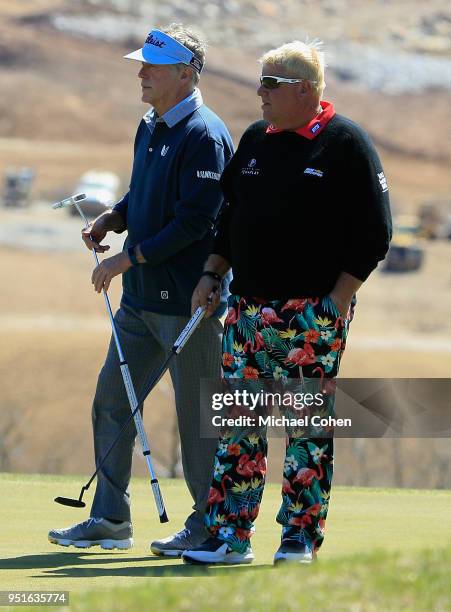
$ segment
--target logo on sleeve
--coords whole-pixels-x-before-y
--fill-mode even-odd
[[[318,169],[315,169],[308,167],[304,170],[304,174],[314,175],[315,176],[319,177],[323,177],[323,171]]]
[[[256,167],[257,162],[255,158],[252,158],[248,163],[247,167],[241,168],[241,174],[244,175],[255,176],[259,175],[260,169]]]
[[[218,181],[220,180],[220,173],[214,172],[215,171],[203,170],[197,170],[197,177],[199,178],[206,179],[210,179]]]
[[[382,190],[382,192],[384,192],[388,191],[388,187],[387,180],[384,174],[384,172],[381,172],[377,174],[379,182],[381,186]]]

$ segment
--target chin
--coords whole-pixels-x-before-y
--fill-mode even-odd
[[[262,109],[262,115],[263,119],[269,122],[269,123],[273,123],[272,116],[270,111],[266,109]]]

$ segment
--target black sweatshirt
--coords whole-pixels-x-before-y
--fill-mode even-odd
[[[307,137],[295,132],[272,130],[266,121],[257,121],[246,130],[235,154],[222,175],[221,184],[226,200],[221,216],[216,239],[212,253],[219,254],[231,264],[234,277],[229,290],[234,294],[279,299],[326,295],[332,290],[341,271],[347,272],[363,282],[386,254],[391,236],[391,218],[387,185],[379,158],[371,141],[363,129],[345,117],[335,114],[332,105],[332,116],[317,134],[314,121]]]

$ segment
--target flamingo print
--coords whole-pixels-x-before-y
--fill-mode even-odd
[[[237,473],[241,475],[246,477],[251,478],[257,466],[257,462],[254,460],[249,460],[249,454],[243,454],[240,458],[237,465],[236,469]]]
[[[233,307],[229,307],[227,315],[225,319],[225,325],[232,325],[236,324],[240,317],[240,313],[241,305],[242,303],[246,304],[244,298],[240,298],[238,305],[237,312]]]
[[[224,475],[221,481],[222,494],[217,488],[211,487],[208,496],[207,505],[211,505],[223,502],[226,496],[225,480],[233,481],[231,477],[227,475]]]
[[[280,323],[284,321],[278,317],[274,309],[266,307],[267,308],[262,308],[261,313],[261,319],[263,326],[269,326],[273,323]]]
[[[324,372],[323,368],[322,368],[319,366],[316,367],[316,368],[312,370],[312,374],[314,375],[318,370],[320,374],[320,384],[321,388],[323,388]]]
[[[290,350],[284,362],[287,364],[292,363],[300,366],[307,365],[315,363],[316,359],[314,350],[312,346],[308,343],[304,343],[304,348],[295,348]]]
[[[264,348],[265,343],[262,334],[258,330],[255,334],[255,345],[250,341],[249,340],[244,344],[243,349],[244,352],[247,352],[248,347],[253,355],[254,353],[259,351],[263,346]]]
[[[324,474],[321,463],[319,465],[319,473],[317,474],[315,470],[310,468],[301,468],[297,473],[294,479],[293,478],[293,483],[299,483],[305,487],[310,487],[314,479],[320,480],[323,478]]]
[[[288,327],[290,328],[292,323],[296,316],[296,313],[302,313],[308,300],[306,299],[289,299],[284,305],[281,310],[282,313],[286,310],[294,310],[295,312],[294,316],[290,319]]]
[[[281,309],[281,312],[284,312],[286,310],[293,310],[296,312],[302,312],[304,309],[307,302],[307,299],[289,299],[284,305]]]
[[[282,492],[286,494],[290,494],[294,495],[296,493],[295,492],[292,488],[290,483],[288,479],[284,477],[283,479]]]

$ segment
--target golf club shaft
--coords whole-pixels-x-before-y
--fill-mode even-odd
[[[135,423],[136,430],[139,436],[143,455],[146,461],[149,471],[151,479],[151,486],[161,523],[168,521],[166,512],[163,499],[157,478],[152,464],[150,447],[143,423],[141,415],[138,409],[139,404],[130,374],[129,368],[124,356],[117,332],[108,295],[104,288],[102,290],[111,325],[113,335],[118,354],[120,364],[120,368],[130,407]],[[85,223],[85,228],[89,228],[89,223],[77,201],[74,204]],[[93,247],[92,252],[97,266],[99,265],[99,261],[97,253]]]
[[[168,357],[156,373],[146,385],[137,406],[128,416],[121,429],[100,461],[96,470],[83,488],[82,492],[88,489],[119,439],[120,439],[132,419],[139,410],[139,406],[142,405],[149,394],[158,383],[168,368],[172,359],[178,354],[199,325],[205,314],[205,308],[199,307],[187,324],[175,342]],[[210,295],[210,300],[213,298]]]

